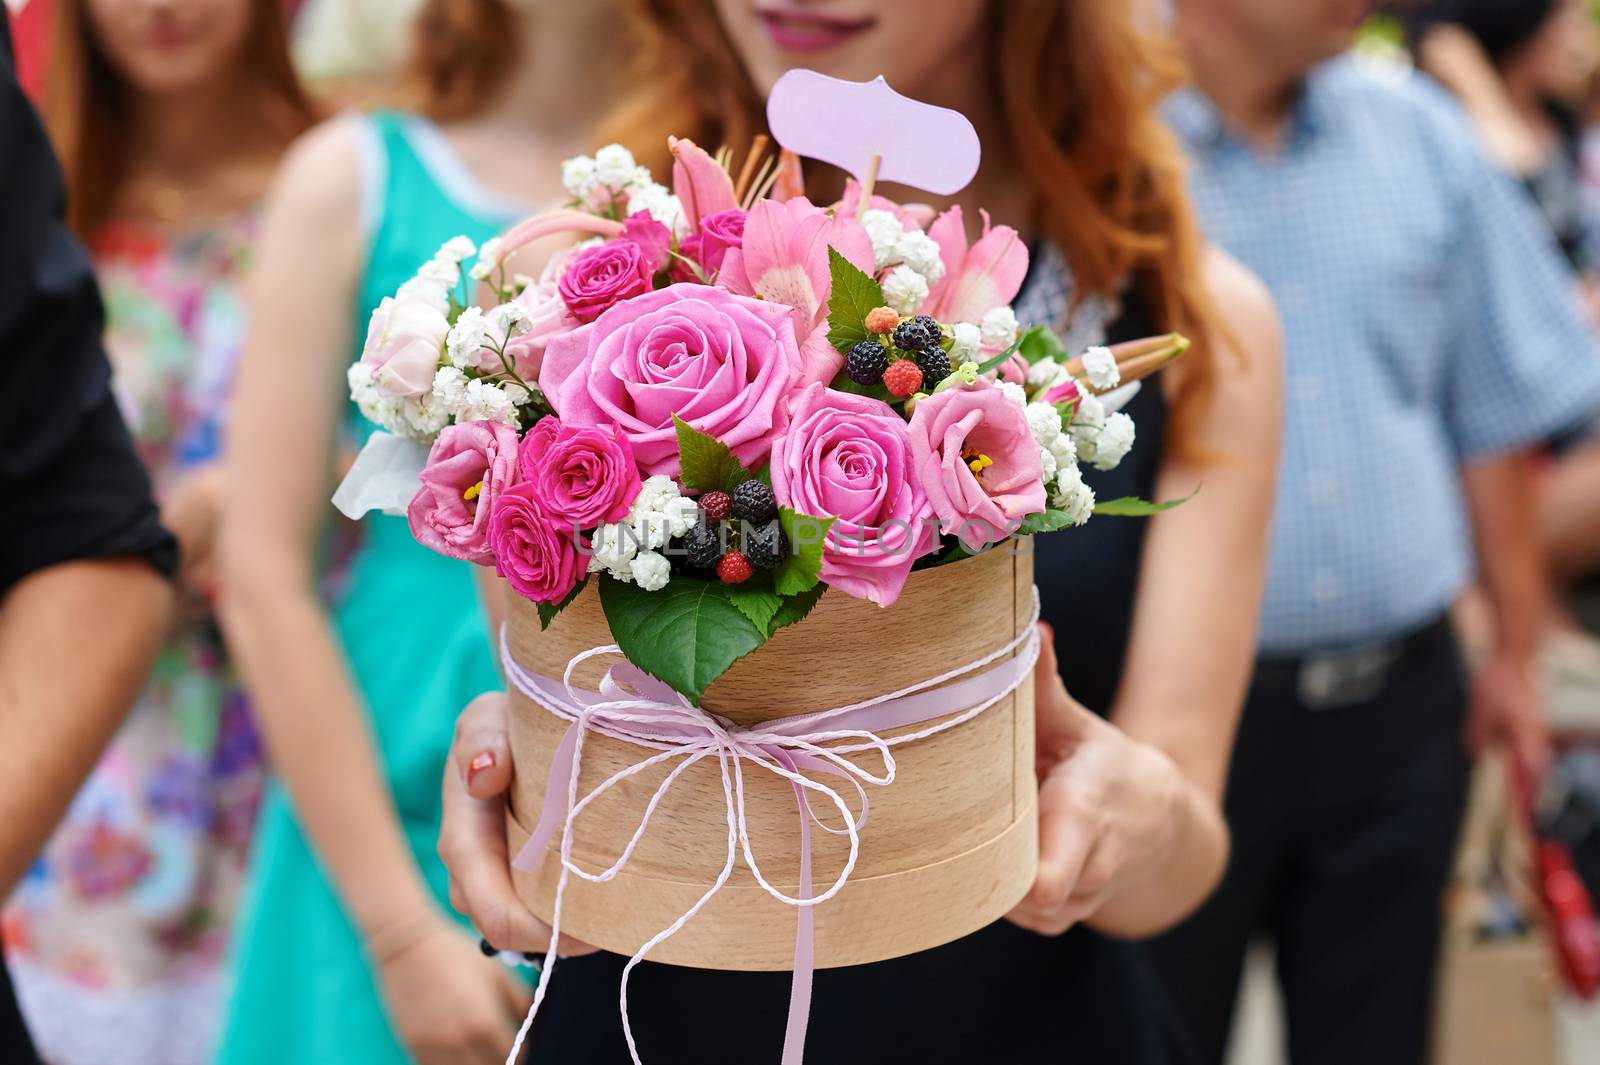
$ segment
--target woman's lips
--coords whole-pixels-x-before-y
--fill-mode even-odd
[[[808,53],[825,51],[836,47],[873,25],[874,19],[840,19],[811,14],[769,11],[762,11],[760,17],[774,43],[780,50],[801,53]]]

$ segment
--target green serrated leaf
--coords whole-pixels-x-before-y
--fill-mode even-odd
[[[730,491],[740,483],[750,478],[726,444],[690,426],[674,413],[673,422],[677,433],[681,470],[680,479],[685,486],[702,491]]]
[[[1186,502],[1194,496],[1190,496],[1158,503],[1131,496],[1096,503],[1093,512],[1095,516],[1134,517],[1151,516],[1174,508]]]
[[[875,279],[860,270],[830,245],[828,252],[831,283],[831,292],[828,303],[829,342],[842,353],[846,353],[856,344],[870,337],[865,327],[865,318],[869,312],[885,304],[884,292]]]
[[[601,603],[614,638],[630,662],[673,687],[698,706],[707,688],[737,660],[760,646],[767,637],[732,601],[726,584],[676,574],[668,585],[659,591],[648,592],[631,583],[604,576],[600,586]]]
[[[573,589],[563,600],[556,604],[538,603],[536,605],[542,631],[547,629],[556,616],[570,604],[582,591],[586,584],[587,576],[578,582]]]
[[[803,620],[820,599],[828,586],[819,582],[806,591],[783,598],[781,607],[770,620],[768,627],[768,637],[781,628]]]
[[[1024,330],[1018,341],[1018,350],[1030,365],[1047,359],[1059,362],[1069,361],[1070,354],[1055,332],[1046,326],[1036,325]]]
[[[727,592],[731,602],[760,632],[770,634],[772,619],[784,605],[784,599],[770,588],[748,582],[729,586]]]
[[[825,519],[800,514],[787,507],[779,507],[779,518],[789,549],[782,563],[774,573],[774,589],[781,596],[792,596],[808,590],[819,581],[824,540],[835,518],[830,517]]]
[[[1055,531],[1073,525],[1068,515],[1060,510],[1048,509],[1046,511],[1026,517],[1018,528],[1018,533],[1022,535],[1031,535]]]

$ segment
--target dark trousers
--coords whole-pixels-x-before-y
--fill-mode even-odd
[[[1275,941],[1292,1065],[1424,1065],[1428,1052],[1443,889],[1447,882],[1464,804],[1468,765],[1462,742],[1466,688],[1460,656],[1448,627],[1440,623],[1411,638],[1391,663],[1377,692],[1358,704],[1308,709],[1295,670],[1282,662],[1259,667],[1241,721],[1225,803],[1233,840],[1230,863],[1219,891],[1194,917],[1150,945],[1158,968],[1207,1065],[1222,1063],[1248,941],[1261,934]]]

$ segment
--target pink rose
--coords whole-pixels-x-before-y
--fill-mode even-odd
[[[653,271],[640,245],[629,240],[615,240],[585,249],[576,256],[562,273],[558,285],[559,293],[569,312],[582,323],[592,321],[613,305],[650,290]]]
[[[1043,398],[1045,402],[1053,404],[1064,403],[1073,403],[1080,399],[1081,393],[1076,381],[1070,378],[1063,381],[1049,389]]]
[[[636,211],[624,221],[623,239],[636,244],[652,272],[667,268],[672,241],[672,231],[645,211]]]
[[[424,298],[415,290],[409,293],[403,288],[401,298],[384,297],[371,316],[361,361],[372,366],[375,383],[388,394],[399,397],[421,395],[429,392],[444,349],[444,343],[450,327],[444,311],[431,300]]]
[[[906,421],[880,400],[833,391],[815,382],[791,402],[789,426],[774,445],[771,469],[773,489],[779,503],[803,514],[836,517],[824,545],[821,577],[829,586],[887,607],[896,601],[914,562],[931,550],[936,540],[933,510],[916,474]]]
[[[1045,510],[1041,454],[1028,425],[1023,408],[985,378],[969,388],[950,388],[917,402],[908,430],[918,474],[946,535],[958,535],[967,546],[974,547],[1004,539],[1025,516]]]
[[[737,208],[719,212],[701,219],[699,231],[684,240],[680,248],[681,254],[697,263],[706,277],[715,277],[730,249],[742,247],[746,212]],[[693,274],[684,263],[676,262],[672,273],[676,280],[693,280]]]
[[[566,427],[553,417],[545,417],[535,424],[520,444],[518,460],[523,482],[531,485],[545,511],[579,529],[588,529],[625,518],[641,483],[630,445],[613,427]]]
[[[747,468],[760,464],[783,425],[783,403],[798,378],[800,358],[789,308],[697,284],[678,284],[617,304],[591,324],[550,342],[538,382],[565,426],[616,426],[631,445],[641,470],[647,475],[679,473],[674,413],[696,429],[723,441]]]
[[[488,526],[488,541],[493,552],[497,572],[522,596],[537,603],[555,604],[565,600],[586,570],[586,561],[579,553],[570,524],[548,513],[540,502],[535,485],[523,483],[506,490],[496,500]]]
[[[503,423],[475,421],[446,426],[433,444],[420,479],[423,484],[410,503],[407,514],[412,534],[418,542],[446,556],[482,564],[494,561],[486,536],[488,517],[497,497],[517,481],[518,432]]]

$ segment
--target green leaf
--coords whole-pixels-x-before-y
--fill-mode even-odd
[[[767,638],[732,601],[726,584],[676,574],[666,587],[653,593],[605,575],[600,586],[601,603],[614,638],[630,662],[676,689],[698,706],[707,688],[737,660],[760,646]]]
[[[865,327],[865,318],[870,311],[884,305],[885,299],[880,285],[870,276],[859,269],[830,245],[828,251],[831,285],[831,292],[828,303],[829,342],[842,353],[846,353],[856,344],[871,337]]]
[[[1008,348],[982,363],[978,367],[977,372],[981,374],[986,373],[999,367],[1018,351],[1023,341],[1024,334]],[[1031,327],[1037,329],[1044,327]]]
[[[744,470],[727,445],[709,435],[696,430],[674,414],[673,421],[677,434],[681,467],[681,481],[685,486],[702,491],[730,491],[737,485],[750,478],[748,471]]]
[[[768,626],[769,637],[780,628],[803,620],[820,599],[828,586],[819,582],[806,591],[783,598],[781,607],[771,619]]]
[[[1025,359],[1031,365],[1047,359],[1059,362],[1069,361],[1070,354],[1054,331],[1042,324],[1027,328],[1021,335],[1018,342],[1018,349]]]
[[[1131,496],[1096,503],[1093,513],[1097,516],[1134,517],[1151,516],[1174,508],[1188,501],[1194,494],[1190,496],[1158,503]]]
[[[740,584],[728,586],[727,590],[730,601],[760,632],[770,634],[772,620],[782,607],[785,600],[767,587],[748,581]]]
[[[881,382],[870,385],[861,385],[850,378],[842,371],[829,383],[829,388],[834,391],[877,399],[892,405],[897,401]]]
[[[556,604],[538,603],[536,605],[542,631],[548,628],[553,619],[573,601],[582,591],[586,584],[587,577],[579,580],[573,589],[563,600]]]
[[[1030,515],[1024,519],[1017,532],[1021,535],[1031,535],[1055,531],[1073,524],[1066,513],[1055,509],[1048,509],[1041,513]]]
[[[831,516],[825,519],[800,514],[786,507],[779,507],[779,520],[789,547],[788,553],[774,575],[774,589],[781,596],[791,596],[806,591],[819,581],[824,539],[834,520]]]

